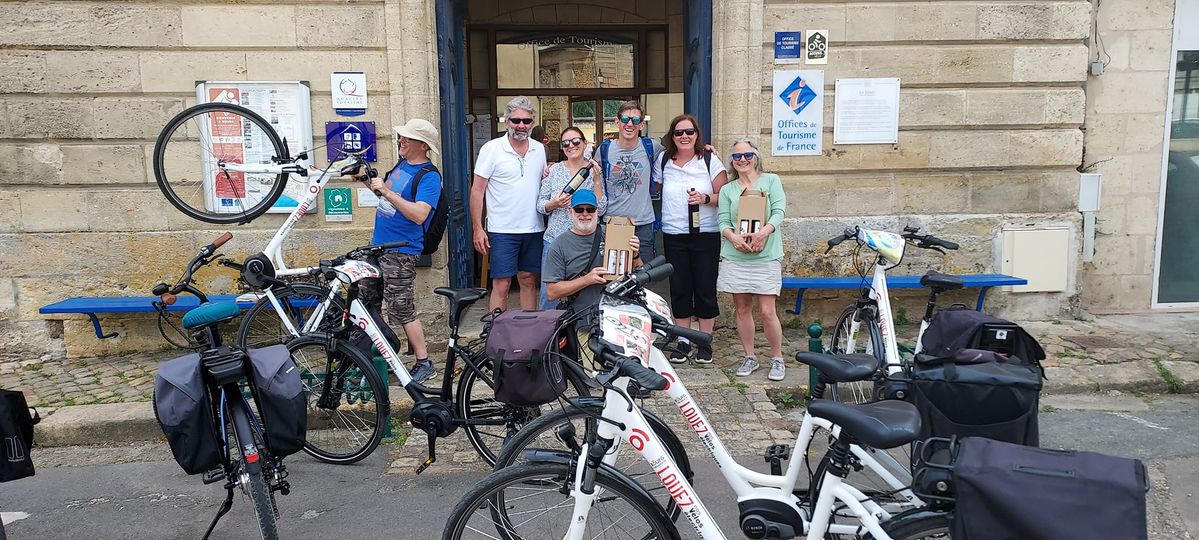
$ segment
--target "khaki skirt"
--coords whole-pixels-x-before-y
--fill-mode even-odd
[[[741,294],[743,293],[778,296],[781,289],[781,260],[759,261],[746,262],[722,259],[719,264],[719,270],[717,282],[717,290],[721,292]]]

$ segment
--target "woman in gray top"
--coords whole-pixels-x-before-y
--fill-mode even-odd
[[[543,238],[543,262],[553,239],[570,229],[572,225],[570,210],[571,195],[563,191],[571,179],[584,167],[590,167],[590,176],[578,189],[593,189],[599,201],[597,215],[602,216],[607,208],[603,190],[603,183],[598,164],[584,157],[584,151],[587,146],[587,141],[581,129],[572,126],[565,129],[560,136],[560,145],[567,159],[551,166],[547,175],[542,181],[536,208],[538,212],[549,217]],[[540,296],[540,309],[551,309],[556,302],[550,302],[547,297],[545,285],[543,281]]]

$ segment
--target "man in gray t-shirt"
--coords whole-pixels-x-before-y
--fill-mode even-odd
[[[657,140],[644,139],[640,136],[645,112],[636,100],[622,103],[617,115],[618,137],[614,140],[602,142],[596,153],[595,160],[604,162],[601,172],[604,176],[607,202],[606,216],[626,216],[632,218],[637,228],[636,233],[649,259],[654,257],[654,211],[651,199],[651,182],[662,182],[661,176],[651,172],[655,157],[663,148]],[[646,142],[650,143],[651,152],[647,153]]]
[[[598,223],[596,195],[590,190],[577,190],[571,198],[572,227],[553,240],[542,268],[542,278],[545,283],[548,298],[553,301],[562,301],[572,297],[572,309],[576,311],[597,304],[602,296],[603,288],[608,281],[603,277],[609,273],[602,265],[602,240],[604,232]],[[640,240],[634,235],[630,240],[629,247],[633,254],[633,268],[641,267],[642,263],[639,253]],[[597,237],[601,241],[597,250],[596,241]]]

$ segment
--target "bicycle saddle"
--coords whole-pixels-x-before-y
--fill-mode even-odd
[[[434,289],[434,293],[446,297],[450,303],[450,327],[457,327],[460,316],[463,311],[476,301],[487,295],[489,290],[480,288],[467,288],[457,289],[449,287],[439,287]]]
[[[841,383],[870,380],[879,367],[879,361],[874,356],[867,354],[843,354],[835,355],[807,352],[800,352],[795,356],[798,362],[815,367],[828,382]]]
[[[933,271],[929,271],[920,278],[920,284],[924,287],[933,289],[939,293],[951,290],[955,290],[963,288],[963,281],[960,276],[945,274]]]
[[[833,401],[820,399],[809,402],[808,411],[812,416],[825,419],[841,427],[842,434],[871,447],[879,449],[888,449],[907,444],[917,439],[921,424],[919,412],[913,404],[904,401],[888,400],[859,405],[851,405]]]
[[[236,302],[228,301],[230,302],[209,302],[187,312],[182,319],[182,324],[184,328],[191,329],[203,326],[220,323],[237,317],[240,313],[240,309]]]

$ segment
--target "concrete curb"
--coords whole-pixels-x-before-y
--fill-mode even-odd
[[[156,421],[151,402],[120,403],[70,406],[58,408],[35,427],[35,445],[44,447],[109,444],[159,440],[163,439],[163,432]]]

